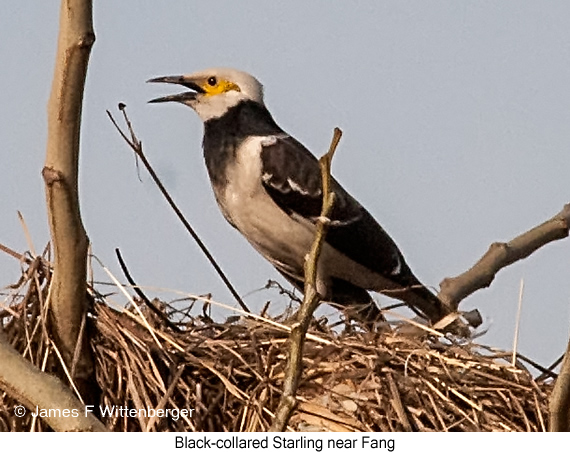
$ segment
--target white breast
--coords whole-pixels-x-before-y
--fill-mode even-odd
[[[235,164],[227,168],[227,177],[228,183],[223,192],[218,194],[217,199],[221,209],[227,220],[235,226],[258,251],[280,270],[293,277],[298,278],[303,274],[303,258],[310,248],[315,227],[308,221],[300,218],[294,221],[282,210],[278,207],[267,193],[262,184],[262,170],[260,154],[263,144],[267,141],[268,137],[250,137],[237,150]]]

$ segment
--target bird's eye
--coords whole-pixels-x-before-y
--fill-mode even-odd
[[[213,76],[209,78],[208,77],[207,83],[211,86],[215,86],[217,84],[217,80],[215,76],[214,78]]]

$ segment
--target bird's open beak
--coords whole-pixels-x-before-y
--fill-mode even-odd
[[[192,80],[185,76],[166,76],[162,77],[159,77],[148,80],[149,83],[168,83],[182,85],[194,91],[189,91],[178,94],[170,95],[153,99],[149,101],[149,103],[172,102],[176,102],[187,103],[196,99],[197,94],[206,92],[202,87]]]

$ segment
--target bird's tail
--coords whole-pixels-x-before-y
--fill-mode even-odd
[[[401,300],[420,316],[434,323],[435,323],[447,315],[449,311],[437,296],[424,286],[419,283],[418,284],[399,289],[391,290],[385,295]]]

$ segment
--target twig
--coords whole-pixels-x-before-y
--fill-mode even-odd
[[[455,277],[444,279],[440,284],[441,291],[438,296],[449,308],[456,311],[460,302],[475,291],[490,286],[495,276],[501,269],[527,257],[535,251],[550,242],[568,237],[569,232],[570,218],[570,202],[555,216],[538,226],[516,237],[507,243],[497,242],[492,244],[489,249],[472,268]]]
[[[566,432],[570,431],[570,341],[569,341],[559,374],[550,397],[549,406],[550,416],[549,431],[554,432]]]
[[[156,406],[155,413],[162,409],[166,406],[166,404],[175,391],[178,381],[182,375],[185,369],[185,364],[182,364],[176,371],[171,381],[167,390]],[[157,421],[159,419],[156,414],[154,414],[149,420],[146,427],[146,432],[150,431]]]
[[[558,375],[553,371],[563,360],[566,354],[562,354],[561,356],[554,361],[551,365],[546,368],[542,367],[535,367],[543,373],[534,379],[536,380],[534,381],[539,382],[549,377],[553,378],[557,378]]]
[[[98,262],[101,267],[115,284],[116,286],[123,294],[131,304],[135,310],[142,320],[142,321],[157,345],[159,349],[163,349],[161,344],[156,335],[156,331],[151,327],[143,313],[138,305],[126,290],[120,283],[117,279],[103,263],[100,259],[95,256],[92,257]]]
[[[413,431],[412,427],[407,417],[402,400],[400,396],[400,393],[391,373],[388,373],[388,381],[392,397],[391,401],[398,418],[402,425],[404,431],[409,432]]]
[[[310,251],[306,258],[305,265],[305,289],[304,298],[297,314],[297,321],[292,327],[289,342],[289,354],[281,398],[270,430],[274,432],[284,431],[297,404],[296,393],[299,385],[302,368],[303,349],[306,335],[314,312],[318,305],[320,298],[317,289],[317,271],[318,261],[325,237],[329,221],[329,217],[334,204],[334,194],[330,189],[330,170],[332,158],[340,140],[342,133],[339,128],[335,128],[333,138],[328,152],[319,159],[322,179],[322,205],[321,214],[316,224],[315,237]]]
[[[537,363],[533,360],[523,355],[519,352],[517,352],[516,356],[517,360],[519,360],[525,362],[533,367],[537,370],[541,372],[547,377],[556,378],[557,374],[550,369],[546,368],[543,366]],[[534,380],[537,381],[541,381],[538,377]]]
[[[513,347],[511,364],[514,367],[516,363],[517,351],[519,334],[520,324],[522,309],[523,296],[524,290],[524,279],[521,279],[520,286],[518,304],[516,319],[515,329],[513,343]]]
[[[18,217],[23,229],[25,237],[27,241],[29,250],[33,257],[36,257],[35,247],[34,247],[32,238],[22,213],[18,210],[17,213]]]
[[[19,253],[4,245],[0,243],[0,251],[1,251],[19,260],[28,264],[31,264],[34,260],[28,256],[24,254]]]
[[[116,247],[115,251],[121,268],[127,280],[137,294],[147,307],[162,320],[172,329],[177,332],[181,332],[181,330],[169,319],[168,315],[158,309],[148,298],[136,283],[132,277],[122,257],[120,250]]]
[[[126,106],[121,103],[118,106],[122,113],[130,135],[130,139],[119,127],[111,113],[107,110],[107,114],[113,124],[121,136],[140,159],[158,188],[187,230],[216,271],[230,292],[244,311],[251,312],[237,292],[223,271],[196,232],[186,219],[160,180],[150,163],[147,159],[143,151],[142,142],[137,138],[130,121],[126,113]]]

